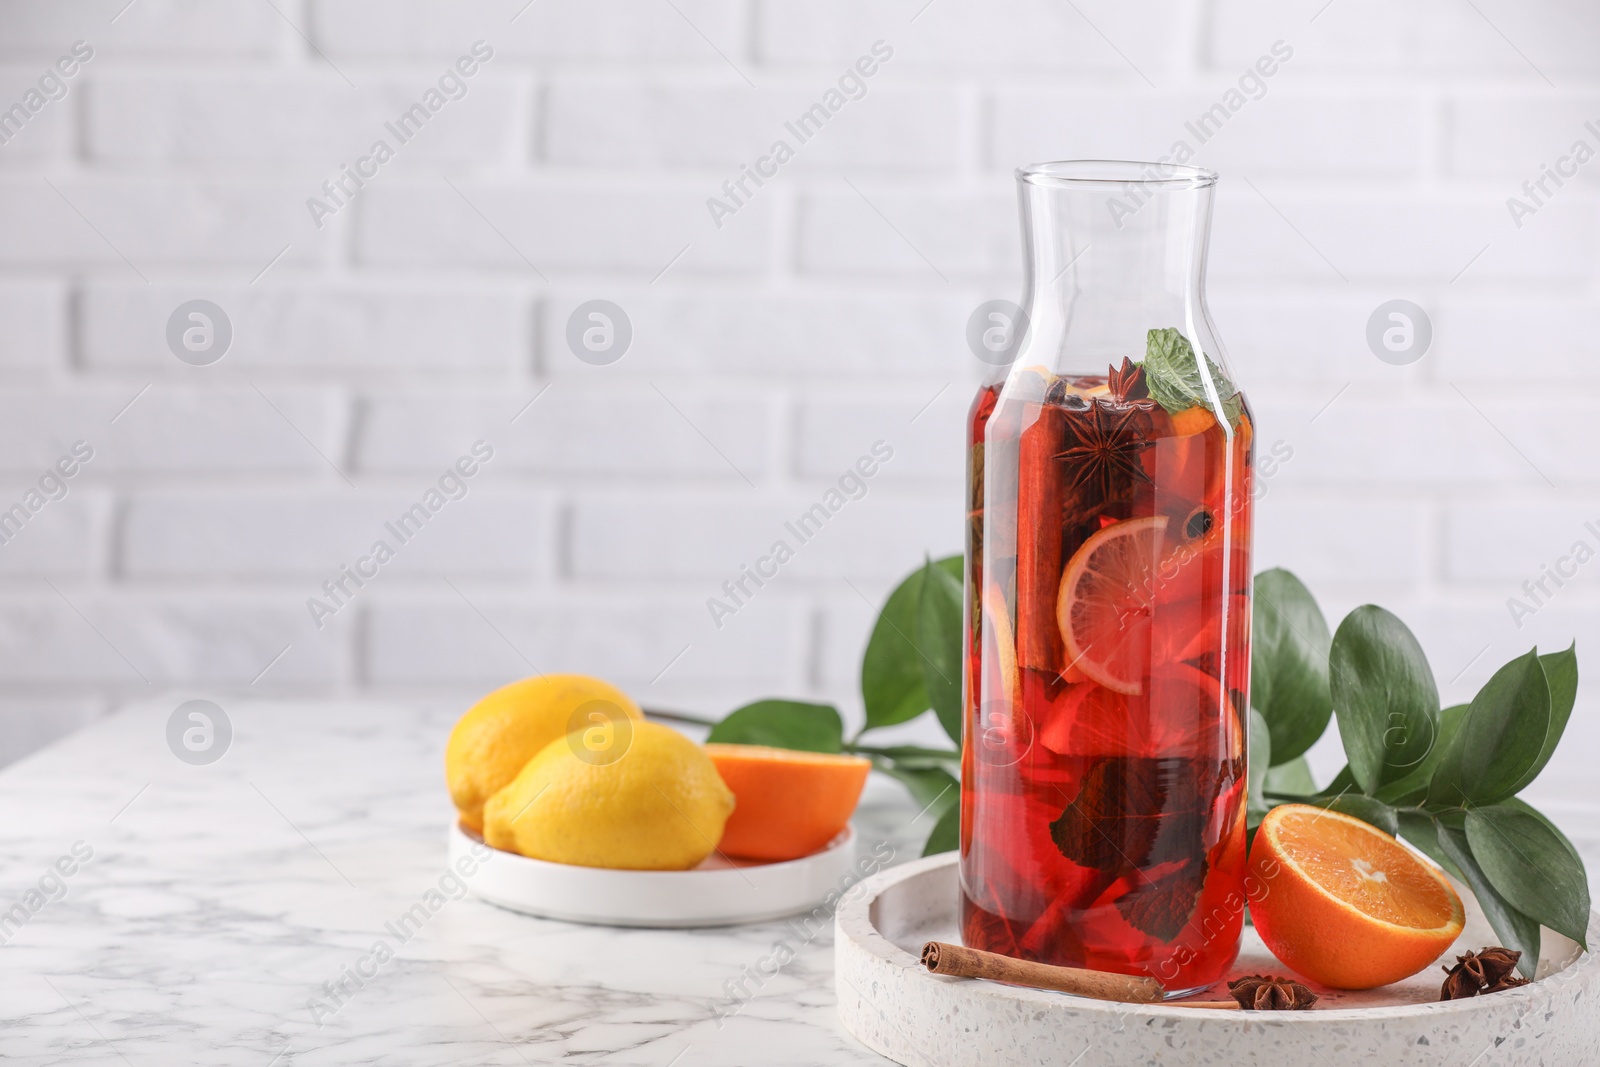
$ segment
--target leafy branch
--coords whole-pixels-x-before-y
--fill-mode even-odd
[[[1538,963],[1541,924],[1586,946],[1590,899],[1584,865],[1570,842],[1546,817],[1516,796],[1543,771],[1561,738],[1575,702],[1578,674],[1575,647],[1543,655],[1533,649],[1499,668],[1470,703],[1441,709],[1434,675],[1416,638],[1398,617],[1375,605],[1360,606],[1345,617],[1331,637],[1319,607],[1306,587],[1284,569],[1257,575],[1253,633],[1250,828],[1277,803],[1305,803],[1342,811],[1405,839],[1471,888],[1503,945],[1523,952],[1518,968],[1531,978]],[[1336,715],[1348,763],[1326,788],[1316,790],[1301,755],[1321,734]]]

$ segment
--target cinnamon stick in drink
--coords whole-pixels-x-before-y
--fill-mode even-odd
[[[1017,527],[1017,656],[1020,667],[1056,674],[1066,666],[1065,651],[1054,612],[1064,564],[1062,538],[1064,484],[1057,471],[1057,455],[1062,447],[1061,413],[1048,404],[1028,405],[1029,414],[1036,412],[1033,423],[1021,432],[1018,448]]]
[[[1101,1000],[1146,1003],[1160,1001],[1165,994],[1162,985],[1155,979],[1039,963],[937,941],[930,941],[923,947],[921,961],[930,972],[944,976],[978,978],[1036,988],[1048,989]]]

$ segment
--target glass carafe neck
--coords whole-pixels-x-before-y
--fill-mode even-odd
[[[1205,334],[1204,279],[1214,173],[1170,164],[1105,161],[1077,161],[1031,165],[1017,171],[1023,228],[1025,263],[1025,307],[1030,331],[1015,366],[1042,366],[1058,374],[1101,374],[1124,357],[1142,358],[1149,329],[1173,327],[1190,336]]]

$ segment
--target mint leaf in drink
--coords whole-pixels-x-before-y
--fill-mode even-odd
[[[1116,909],[1128,923],[1144,933],[1162,942],[1172,942],[1188,925],[1195,912],[1208,870],[1207,859],[1202,855],[1167,874],[1134,887],[1115,901]]]
[[[1198,404],[1216,413],[1207,392],[1197,356],[1187,338],[1174,327],[1148,330],[1146,356],[1142,365],[1149,394],[1170,414],[1177,414]],[[1242,406],[1240,394],[1218,365],[1206,355],[1205,366],[1222,406],[1222,416],[1235,425]]]
[[[1195,760],[1176,757],[1101,757],[1091,764],[1081,778],[1078,794],[1050,826],[1052,840],[1065,858],[1081,866],[1125,876],[1137,869],[1204,858],[1206,845],[1203,839],[1209,808],[1219,790],[1218,772]]]

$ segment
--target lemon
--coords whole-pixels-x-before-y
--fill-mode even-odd
[[[575,729],[612,730],[619,719],[643,720],[639,707],[625,693],[603,680],[579,674],[549,674],[513,682],[485,696],[462,716],[450,734],[445,755],[447,785],[465,826],[481,832],[483,802],[511,781],[531,758],[551,742]]]
[[[694,867],[712,852],[736,803],[706,752],[688,738],[660,724],[641,720],[616,731],[609,744],[596,745],[579,731],[550,743],[508,785],[489,800],[484,809],[484,836],[490,846],[542,860],[593,867],[648,870],[684,870]]]

